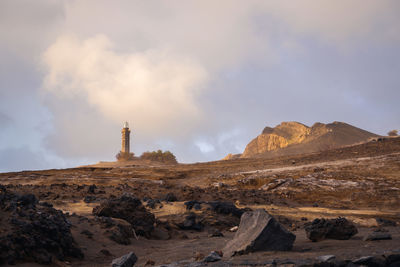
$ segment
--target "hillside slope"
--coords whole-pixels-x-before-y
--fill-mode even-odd
[[[261,156],[265,157],[317,152],[326,150],[355,144],[365,142],[374,137],[378,137],[378,135],[369,132],[342,122],[335,122],[327,124],[319,123],[315,123],[311,128],[305,125],[297,122],[283,122],[274,128],[269,127],[265,127],[262,133],[251,141],[246,147],[241,157],[244,158]]]

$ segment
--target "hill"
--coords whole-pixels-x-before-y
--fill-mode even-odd
[[[269,127],[265,127],[261,134],[252,140],[246,147],[241,157],[243,158],[254,157],[268,157],[290,155],[323,151],[327,150],[365,142],[379,136],[375,134],[342,122],[335,122],[327,124],[319,123],[315,123],[311,128],[298,122],[283,122],[274,128]]]

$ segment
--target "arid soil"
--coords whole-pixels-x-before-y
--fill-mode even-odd
[[[111,260],[132,251],[138,256],[137,266],[166,264],[181,261],[176,266],[188,265],[216,250],[221,250],[234,235],[229,229],[239,224],[240,218],[232,209],[226,213],[214,205],[230,201],[237,210],[265,209],[297,236],[292,252],[259,252],[223,259],[223,266],[234,266],[267,265],[273,263],[294,265],[309,264],[320,255],[334,255],[338,258],[351,260],[364,256],[376,256],[400,253],[400,138],[382,138],[372,142],[310,154],[270,158],[250,158],[192,164],[162,165],[139,162],[105,163],[77,168],[57,170],[29,171],[0,174],[0,184],[5,186],[6,190],[18,194],[34,194],[39,202],[46,202],[63,211],[71,226],[71,233],[77,245],[84,254],[84,259],[70,257],[60,260],[54,258],[52,266],[110,266]],[[102,221],[92,213],[93,208],[106,200],[119,197],[129,194],[141,200],[148,212],[154,214],[156,221],[151,236],[138,235],[120,240],[117,232],[118,243],[111,236],[127,222],[114,221],[108,222]],[[349,240],[327,240],[312,242],[305,237],[304,224],[316,218],[334,218],[345,217],[357,225],[358,233]],[[364,237],[378,228],[391,234],[392,240],[362,241]],[[34,263],[17,259],[17,266],[38,266]],[[194,215],[193,224],[183,224],[190,214]],[[0,218],[0,228],[8,219]],[[195,206],[188,210],[188,200]]]

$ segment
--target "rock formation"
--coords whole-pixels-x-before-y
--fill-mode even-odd
[[[241,157],[245,158],[257,156],[278,156],[305,153],[310,153],[350,145],[367,141],[371,138],[377,137],[377,135],[355,127],[345,123],[339,122],[334,122],[329,124],[315,123],[311,128],[305,125],[297,122],[283,122],[274,128],[269,127],[265,127],[261,134],[251,141],[246,147]]]
[[[335,219],[316,219],[311,222],[306,224],[305,227],[306,234],[309,239],[314,242],[320,241],[324,239],[330,239],[345,240],[349,239],[354,235],[358,233],[356,226],[351,222],[344,218],[339,217]]]
[[[60,211],[53,208],[51,204],[45,203],[39,203],[35,195],[31,194],[20,195],[9,191],[4,187],[0,185],[0,265],[7,264],[13,265],[20,261],[33,261],[40,264],[50,264],[56,259],[63,261],[68,257],[72,257],[82,259],[84,255],[73,239],[70,229],[71,225],[66,216]]]
[[[151,232],[154,228],[153,225],[155,221],[155,217],[152,213],[148,212],[139,199],[129,194],[125,194],[118,198],[111,198],[103,202],[98,206],[93,209],[93,214],[97,216],[102,216],[115,218],[119,218],[125,220],[130,223],[133,227],[137,234],[149,237]]]
[[[264,210],[259,208],[258,210],[246,212],[242,215],[238,231],[236,233],[234,239],[227,243],[227,244],[223,251],[224,256],[230,257],[236,255],[246,254],[250,252],[259,251],[284,251],[291,250],[296,236],[287,230],[273,217]]]

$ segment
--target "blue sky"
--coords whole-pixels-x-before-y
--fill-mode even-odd
[[[361,0],[339,1],[316,0],[282,1],[117,1],[5,0],[0,3],[0,171],[67,167],[112,160],[120,148],[120,129],[126,119],[132,127],[132,149],[137,155],[147,150],[170,149],[182,163],[220,159],[229,153],[241,153],[248,142],[262,131],[265,126],[274,126],[283,121],[297,121],[310,125],[316,122],[343,121],[378,134],[385,134],[390,130],[400,128],[400,52],[400,31],[399,2]]]

